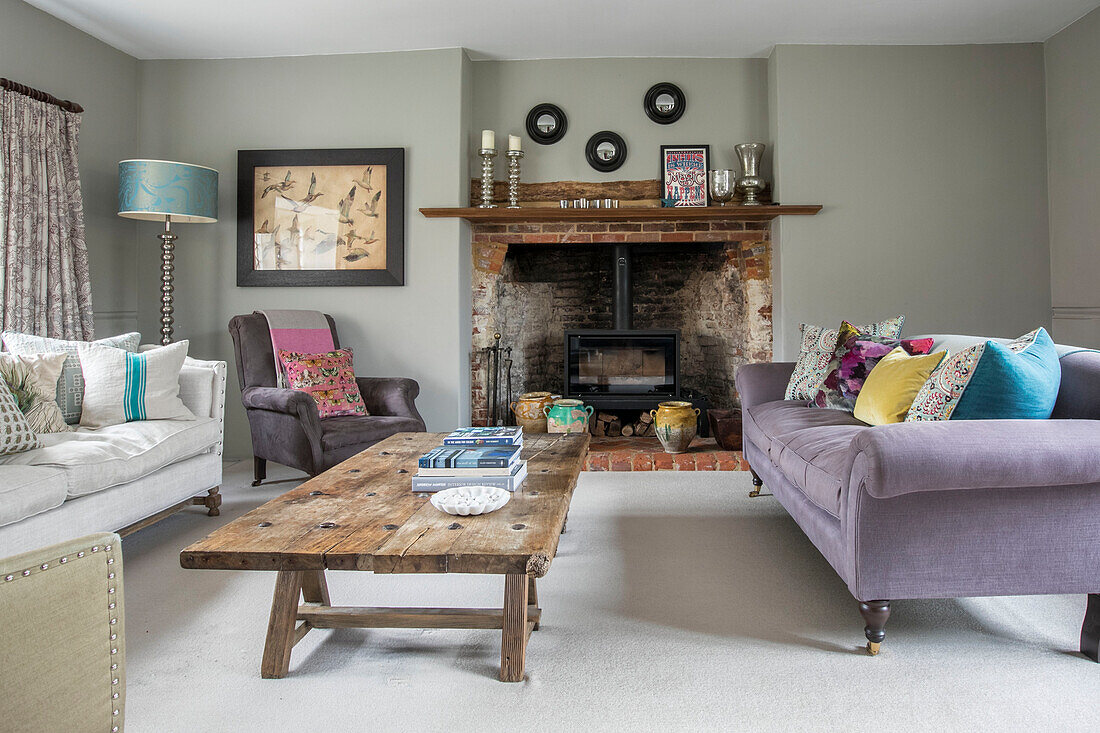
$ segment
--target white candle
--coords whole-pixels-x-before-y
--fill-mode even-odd
[[[482,143],[481,147],[484,149],[495,149],[495,133],[491,130],[482,130]]]
[[[521,140],[520,136],[516,135],[509,135],[509,151],[521,151]]]

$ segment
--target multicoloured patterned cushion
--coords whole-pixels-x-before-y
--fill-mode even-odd
[[[0,455],[5,455],[22,452],[40,447],[40,441],[33,431],[19,408],[15,398],[5,382],[0,379]]]
[[[36,434],[66,432],[72,431],[72,427],[67,424],[56,401],[57,386],[67,355],[63,353],[50,353],[27,355],[4,353],[0,355],[0,377],[8,386],[32,429]]]
[[[931,350],[933,339],[902,340],[876,337],[861,333],[845,320],[839,330],[838,345],[827,368],[827,373],[811,404],[818,407],[853,411],[858,396],[867,376],[880,360],[896,348],[901,347],[908,355],[924,355]]]
[[[85,387],[78,355],[79,346],[88,342],[58,339],[14,332],[3,332],[2,339],[5,348],[12,353],[24,355],[28,354],[64,352],[70,356],[65,361],[56,391],[56,400],[66,421],[69,425],[79,423]],[[136,352],[140,343],[140,335],[137,331],[97,340],[90,343],[124,350],[130,352]]]
[[[308,393],[315,401],[321,418],[345,415],[357,415],[364,416],[369,414],[364,403],[355,379],[352,348],[345,348],[318,354],[306,354],[280,350],[279,356],[286,369],[287,385],[292,388]]]
[[[784,400],[813,400],[819,387],[827,374],[828,367],[839,341],[839,330],[802,324],[800,351],[795,368],[787,387]],[[899,337],[902,329],[904,315],[876,323],[855,327],[861,332],[872,336],[895,339]]]
[[[906,422],[958,419],[1041,419],[1050,417],[1060,384],[1060,367],[1053,343],[1043,327],[1006,344],[990,341],[974,345],[944,359],[918,393],[906,417]],[[964,399],[973,384],[977,387],[969,399]]]

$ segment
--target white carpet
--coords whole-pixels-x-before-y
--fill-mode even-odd
[[[295,484],[248,487],[251,465],[228,465],[221,518],[186,511],[124,540],[127,630],[127,728],[131,731],[337,731],[653,730],[928,729],[1094,729],[1099,718],[1100,667],[1075,653],[1084,596],[896,602],[881,656],[872,659],[863,652],[862,620],[847,589],[773,498],[749,499],[747,473],[585,473],[578,487],[557,558],[538,589],[545,620],[530,641],[525,683],[499,683],[499,631],[314,630],[294,650],[288,679],[260,680],[259,664],[274,578],[271,573],[182,570],[177,551],[220,525]],[[333,603],[353,605],[500,606],[504,579],[480,576],[376,576],[364,573],[329,573]]]

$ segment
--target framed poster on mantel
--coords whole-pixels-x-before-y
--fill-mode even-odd
[[[359,149],[238,150],[238,196],[237,286],[363,286],[404,284],[404,148]]]
[[[662,199],[673,199],[673,205],[679,207],[704,207],[708,205],[707,171],[709,164],[709,145],[664,145],[660,147],[661,163]]]

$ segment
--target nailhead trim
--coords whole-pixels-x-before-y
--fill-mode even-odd
[[[17,577],[28,577],[36,572],[44,572],[50,569],[52,563],[65,564],[72,559],[68,556],[63,556],[54,561],[46,562],[34,568],[26,568],[19,573]],[[108,616],[109,626],[117,625],[118,620],[115,610],[118,604],[110,598],[116,591],[115,586],[109,584],[107,589],[108,597]],[[88,549],[92,553],[98,553],[101,549],[108,555],[105,564],[109,566],[114,564],[115,560],[113,553],[115,549],[113,545],[108,544],[103,546],[95,545]],[[112,676],[112,689],[111,700],[118,700],[121,692],[117,689],[121,684],[121,678]],[[112,708],[112,733],[116,733],[120,729],[118,718],[121,712],[119,708]],[[110,669],[114,673],[118,668],[118,663],[112,659],[119,651],[118,647],[113,647],[109,650],[112,657]],[[17,576],[14,572],[4,576],[4,582],[13,582]],[[75,554],[75,559],[82,559],[87,555],[86,551],[82,550]],[[117,633],[112,632],[109,636],[110,641],[117,641]],[[115,579],[115,572],[107,572],[108,581]]]

